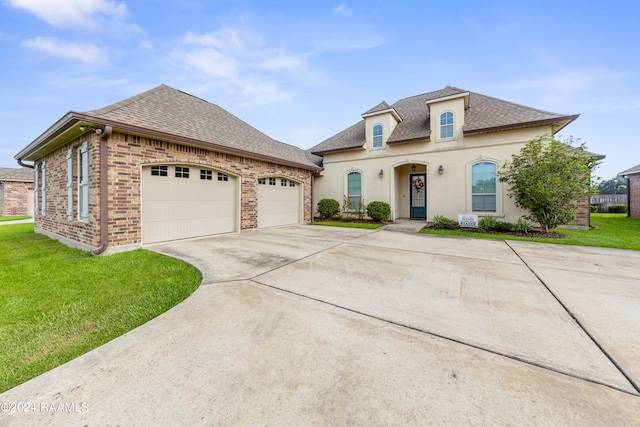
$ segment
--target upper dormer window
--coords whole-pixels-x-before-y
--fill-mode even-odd
[[[454,117],[452,112],[445,112],[440,115],[440,138],[443,139],[449,138],[453,138],[454,135],[453,130],[453,117]]]
[[[382,125],[378,124],[373,127],[373,147],[376,148],[382,147],[383,129]]]

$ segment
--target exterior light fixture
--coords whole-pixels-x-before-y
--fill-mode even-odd
[[[444,170],[443,166],[441,164],[438,168],[438,172],[441,176],[443,174]]]
[[[379,177],[382,178],[383,178],[384,173],[383,169],[380,169],[379,173]]]
[[[412,172],[415,172],[416,171],[416,167],[417,166],[413,165],[411,167]]]

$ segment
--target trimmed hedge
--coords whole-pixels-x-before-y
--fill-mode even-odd
[[[340,212],[340,205],[338,201],[333,199],[323,199],[318,202],[317,211],[319,215],[322,219],[331,218],[339,214]]]
[[[627,213],[627,206],[623,204],[617,204],[609,206],[608,211],[610,213]]]
[[[367,211],[367,215],[373,220],[377,222],[384,222],[389,220],[390,216],[390,206],[388,203],[379,201],[373,201],[368,204],[366,209]]]

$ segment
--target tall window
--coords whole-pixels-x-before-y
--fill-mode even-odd
[[[440,138],[443,139],[449,138],[453,138],[453,112],[445,112],[440,115]]]
[[[491,162],[479,162],[472,165],[472,211],[477,212],[496,212],[496,164]]]
[[[72,221],[73,219],[73,149],[69,149],[66,154],[67,164],[67,220]]]
[[[351,208],[356,209],[360,207],[362,194],[361,191],[361,174],[358,172],[350,172],[347,177],[347,197]]]
[[[382,125],[377,124],[373,128],[373,147],[375,148],[382,147],[382,141],[383,129]]]

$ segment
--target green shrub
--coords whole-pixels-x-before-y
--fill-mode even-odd
[[[623,204],[617,204],[609,206],[608,211],[610,213],[627,213],[627,206]]]
[[[498,221],[493,217],[491,216],[487,216],[480,219],[478,225],[478,229],[481,231],[486,231],[495,230],[496,225]]]
[[[514,226],[514,225],[508,222],[498,221],[496,221],[496,222],[493,229],[494,231],[503,232],[508,232],[513,230]]]
[[[434,216],[432,221],[433,225],[434,228],[439,229],[456,229],[460,228],[458,222],[440,215],[435,215],[437,216]]]
[[[519,218],[515,225],[513,226],[514,231],[521,233],[529,233],[533,231],[533,224],[522,218]]]
[[[389,220],[390,216],[390,206],[388,203],[379,201],[373,201],[367,205],[367,215],[373,220],[379,222],[384,222]]]
[[[322,219],[331,218],[340,213],[340,206],[339,202],[333,199],[326,199],[326,198],[319,201],[317,207],[317,211],[319,215]]]
[[[596,205],[591,205],[591,213],[598,213],[598,206]]]

